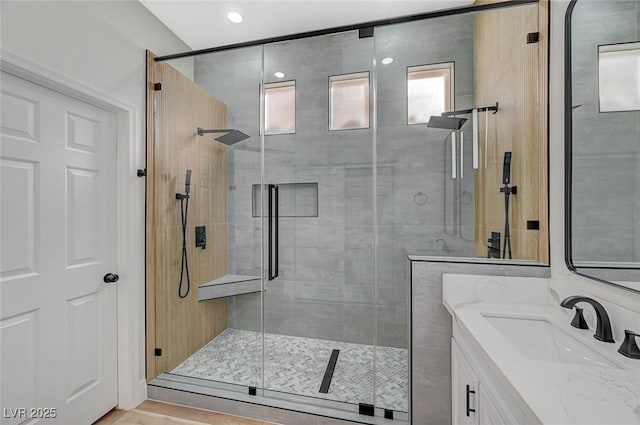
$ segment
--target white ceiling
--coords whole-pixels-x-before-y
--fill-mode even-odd
[[[472,4],[474,0],[416,0],[412,1],[400,0],[359,0],[343,1],[329,0],[321,1],[313,0],[309,1],[301,0],[296,1],[244,0],[229,1],[213,0],[140,0],[143,5],[190,47],[195,50],[321,29],[428,12],[465,6]],[[237,24],[230,23],[226,16],[229,11],[239,11],[244,17],[244,22]]]

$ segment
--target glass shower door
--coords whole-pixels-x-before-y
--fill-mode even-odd
[[[190,254],[193,262],[208,274],[217,271],[212,280],[203,282],[200,274],[192,277],[199,285],[191,289],[199,296],[198,307],[212,310],[211,303],[217,302],[219,328],[216,336],[201,347],[192,347],[193,353],[178,366],[169,371],[173,379],[183,383],[196,383],[205,387],[250,393],[262,387],[262,226],[260,216],[252,199],[253,187],[260,187],[262,174],[259,88],[261,83],[262,45],[197,56],[194,60],[194,79],[199,88],[224,104],[217,116],[222,128],[238,129],[249,137],[241,140],[215,139],[226,133],[214,133],[220,129],[209,128],[203,123],[194,123],[193,133],[198,125],[212,134],[194,135],[193,143],[200,143],[203,149],[217,149],[223,152],[215,164],[208,164],[205,150],[199,160],[203,166],[207,165],[211,173],[199,175],[194,174],[193,185],[204,194],[208,187],[200,182],[208,181],[224,182],[200,215],[188,211],[195,226],[207,226],[209,246],[194,249]],[[194,254],[216,250],[215,261],[210,261],[203,265]],[[170,112],[182,121],[181,108],[172,105]],[[201,325],[193,323],[189,331],[200,332]],[[182,152],[176,150],[177,162]],[[193,229],[189,229],[187,237],[191,238]],[[173,120],[168,120],[166,125],[173,125]],[[223,211],[214,216],[214,211]]]
[[[264,51],[263,85],[265,224],[264,273],[265,277],[264,308],[264,394],[275,397],[304,396],[304,401],[354,412],[361,408],[372,409],[374,404],[373,373],[375,336],[374,329],[374,219],[373,123],[371,119],[373,38],[362,38],[354,31],[266,45]]]

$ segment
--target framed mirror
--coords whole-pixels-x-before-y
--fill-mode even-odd
[[[565,233],[565,254],[567,267],[581,275],[640,293],[640,39],[640,0],[623,0],[612,2],[598,2],[582,0],[572,0],[567,10],[565,32]]]

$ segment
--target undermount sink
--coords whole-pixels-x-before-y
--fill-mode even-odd
[[[532,318],[483,315],[485,319],[515,347],[523,356],[535,360],[576,364],[581,365],[615,368],[619,367],[570,335],[552,323],[544,319]]]

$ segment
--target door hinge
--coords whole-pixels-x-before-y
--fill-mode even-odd
[[[536,43],[539,41],[539,32],[532,32],[527,34],[527,44],[531,44]]]
[[[160,348],[155,348],[154,351],[154,355],[160,357],[158,356],[162,356],[162,349]]]
[[[375,408],[373,404],[363,403],[359,403],[359,414],[364,415],[370,416],[374,416],[375,414]]]
[[[137,176],[140,177],[145,177],[147,175],[146,172],[146,168],[144,169],[137,169]]]
[[[160,83],[154,83],[154,89],[155,91],[159,91],[162,90],[162,84]]]
[[[374,36],[374,28],[376,28],[372,26],[370,27],[359,28],[359,37],[360,39],[365,38],[369,38]]]

